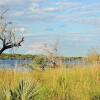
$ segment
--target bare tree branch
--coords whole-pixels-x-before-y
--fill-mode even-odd
[[[0,20],[0,39],[2,42],[1,46],[2,44],[2,48],[0,50],[0,54],[1,54],[7,49],[13,48],[14,47],[18,47],[22,45],[20,44],[24,41],[24,37],[23,37],[18,41],[16,43],[17,37],[14,35],[18,32],[13,32],[13,27],[9,27],[11,28],[8,27],[13,23],[11,22],[9,23],[8,21],[7,23],[4,17],[4,15],[8,10],[9,9],[5,10],[1,15]]]

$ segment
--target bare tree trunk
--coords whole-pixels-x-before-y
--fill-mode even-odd
[[[3,47],[0,51],[0,56],[2,54],[5,49]]]

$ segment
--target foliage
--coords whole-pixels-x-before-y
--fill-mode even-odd
[[[34,64],[42,65],[42,64],[46,63],[46,57],[44,56],[39,56],[35,57],[35,59],[33,61]]]
[[[23,59],[21,60],[27,59],[31,60],[35,58],[37,56],[35,55],[30,55],[26,54],[28,55],[16,54],[1,54],[0,57],[0,59]]]
[[[39,92],[39,85],[38,87],[36,81],[35,83],[31,83],[31,84],[28,82],[24,82],[26,81],[21,80],[16,88],[15,86],[14,89],[6,88],[5,87],[1,88],[0,93],[0,100],[36,100],[37,96],[38,98]]]
[[[10,99],[13,100],[35,100],[36,96],[39,94],[38,89],[36,85],[37,84],[33,84],[29,85],[31,84],[24,82],[23,80],[19,83],[18,87],[13,90],[10,89],[10,96],[11,94]]]

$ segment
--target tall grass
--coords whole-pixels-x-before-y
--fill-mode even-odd
[[[50,69],[43,72],[41,71],[23,72],[19,72],[2,70],[0,72],[0,100],[100,100],[100,71],[99,64],[98,66],[85,68],[72,68],[64,69],[66,68]],[[29,97],[30,95],[30,99],[26,99]],[[35,94],[36,92],[36,96]]]

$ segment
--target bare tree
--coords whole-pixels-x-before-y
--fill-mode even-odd
[[[18,47],[22,45],[20,44],[24,41],[24,37],[22,37],[18,40],[19,39],[15,36],[18,32],[17,33],[17,29],[14,28],[12,24],[12,22],[7,22],[5,17],[5,13],[9,10],[6,10],[1,14],[0,19],[0,42],[1,40],[0,44],[1,48],[0,49],[0,54],[1,54],[7,49],[13,48],[14,47]]]
[[[54,68],[58,66],[57,63],[57,59],[58,61],[57,57],[58,47],[58,41],[56,42],[51,46],[50,46],[46,43],[43,44],[43,48],[42,49],[46,52],[47,56],[46,54],[47,58],[47,59],[50,65],[48,65]]]
[[[45,56],[44,58],[45,60],[44,61],[46,61],[46,65],[45,62],[44,63],[44,65],[43,63],[41,67],[43,70],[45,66],[48,66],[52,68],[56,68],[60,65],[58,65],[59,61],[58,60],[59,58],[57,52],[58,54],[58,41],[55,41],[53,44],[43,43],[42,42],[40,46],[40,43],[38,47],[37,45],[35,46],[33,45],[29,48],[32,50],[37,49],[43,52]]]
[[[31,51],[32,53],[32,50],[36,50],[41,52],[38,52],[42,54],[42,56],[35,57],[37,58],[39,58],[35,60],[34,58],[34,61],[33,62],[39,61],[40,66],[39,64],[39,67],[44,71],[46,67],[49,68],[47,67],[52,68],[64,67],[65,66],[64,61],[65,61],[64,57],[63,57],[58,54],[59,50],[59,41],[55,41],[50,44],[48,43],[44,43],[40,42],[34,43],[30,46],[29,47],[29,53]],[[42,62],[40,65],[40,61]]]

